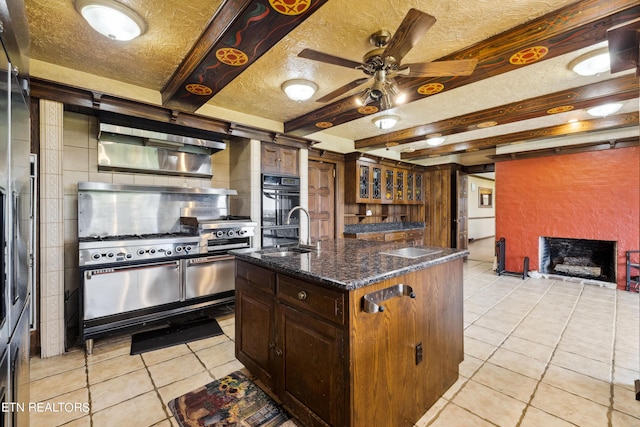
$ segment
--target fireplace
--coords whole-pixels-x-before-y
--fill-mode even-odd
[[[539,237],[539,246],[540,273],[549,274],[616,283],[617,271],[617,242],[613,241],[567,238]]]

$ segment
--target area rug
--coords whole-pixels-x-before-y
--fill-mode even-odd
[[[236,371],[222,378],[168,402],[168,406],[181,427],[258,427],[295,426],[296,424],[291,421],[284,410],[279,407],[276,402],[240,371]]]

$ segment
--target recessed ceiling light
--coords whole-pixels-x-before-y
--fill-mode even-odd
[[[75,6],[78,11],[94,30],[107,37],[113,40],[124,41],[132,40],[142,34],[146,29],[146,23],[136,12],[124,5],[114,0],[75,0]]]
[[[313,82],[308,80],[302,79],[293,79],[287,81],[282,84],[282,89],[289,98],[295,101],[305,101],[309,99],[314,95],[318,88],[318,86]]]
[[[577,58],[569,64],[569,68],[576,73],[582,76],[591,76],[609,71],[610,69],[610,61],[608,49],[605,47],[592,51]]]
[[[427,144],[431,146],[437,146],[442,144],[445,140],[445,138],[443,137],[434,137],[426,140]]]
[[[588,114],[594,117],[605,117],[615,113],[620,110],[623,105],[622,103],[611,103],[602,105],[594,107],[587,110]]]
[[[373,122],[375,126],[382,130],[392,129],[398,122],[400,118],[394,115],[383,115],[385,116],[380,116],[373,119]]]

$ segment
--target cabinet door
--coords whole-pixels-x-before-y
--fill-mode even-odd
[[[395,195],[396,195],[395,199],[397,204],[402,204],[406,202],[406,170],[402,169],[395,169]]]
[[[235,305],[236,315],[236,358],[242,363],[269,388],[274,389],[272,356],[275,346],[272,327],[273,323],[274,301],[272,297],[256,292],[246,280],[241,278],[236,278],[236,301]]]
[[[345,407],[348,396],[343,395],[345,390],[342,331],[334,326],[281,303],[277,303],[276,312],[276,353],[278,367],[277,394],[290,409],[295,416],[299,418],[307,425],[320,426],[324,425],[335,426],[346,426]]]
[[[358,203],[367,203],[370,199],[370,186],[371,166],[365,163],[361,163],[357,162],[358,186],[358,191],[356,201]]]
[[[381,166],[374,165],[372,166],[371,181],[371,185],[372,189],[371,194],[371,200],[376,203],[380,203],[382,201],[383,183],[383,171]]]
[[[383,201],[386,203],[393,203],[395,195],[394,189],[395,185],[395,174],[393,168],[384,168],[384,196]]]
[[[280,173],[295,176],[299,176],[298,159],[298,149],[287,147],[280,147],[280,158],[279,171]]]
[[[407,170],[406,181],[406,186],[407,202],[411,204],[415,203],[414,202],[414,176],[415,176],[414,172],[408,171]]]
[[[261,159],[262,171],[264,172],[279,173],[279,148],[271,144],[267,144],[263,143],[261,147]]]
[[[415,189],[414,187],[415,195],[415,202],[421,205],[424,201],[424,193],[423,174],[421,173],[416,173],[415,176]]]

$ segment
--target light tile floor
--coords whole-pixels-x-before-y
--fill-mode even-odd
[[[562,281],[496,276],[492,270],[492,263],[476,261],[470,256],[464,267],[465,360],[460,367],[460,378],[432,408],[416,423],[417,427],[517,426],[526,427],[551,426],[640,426],[640,402],[635,400],[634,380],[640,378],[639,340],[639,294]],[[169,400],[242,367],[234,357],[234,319],[231,315],[218,319],[225,335],[135,356],[129,356],[129,339],[96,340],[93,356],[86,356],[81,349],[49,359],[31,358],[31,401],[85,403],[87,411],[31,412],[31,426],[130,426],[177,426],[166,405]]]

